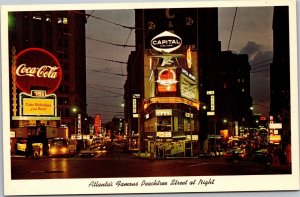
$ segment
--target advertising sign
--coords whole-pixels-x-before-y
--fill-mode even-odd
[[[56,57],[49,52],[43,49],[39,48],[29,48],[22,51],[16,56],[16,71],[15,69],[16,83],[17,87],[23,92],[30,94],[32,89],[39,90],[45,90],[46,94],[50,94],[54,92],[58,87],[62,79],[62,70],[59,62]]]
[[[168,31],[173,33],[179,36],[182,40],[182,46],[187,45],[193,45],[193,48],[197,48],[197,33],[198,29],[197,20],[197,9],[190,8],[186,9],[183,8],[179,9],[154,9],[144,10],[144,15],[145,49],[152,49],[152,44],[151,40],[157,35],[163,32]]]
[[[199,136],[197,135],[192,135],[192,140],[195,141],[199,140]],[[191,139],[191,135],[186,135],[186,140],[190,141]]]
[[[160,52],[164,52],[169,53],[176,50],[177,49],[181,46],[182,42],[181,38],[175,34],[172,33],[167,31],[164,31],[164,32],[154,37],[151,41],[151,47]]]
[[[172,109],[156,109],[155,112],[155,116],[172,116]]]
[[[82,119],[81,121],[82,117],[81,119],[81,114],[78,114],[77,119],[77,128],[79,136],[81,133],[81,125]]]
[[[100,133],[101,121],[101,119],[100,114],[96,114],[95,116],[94,123],[94,131],[95,133],[93,134],[98,135]]]
[[[281,135],[270,135],[269,137],[270,143],[277,144],[279,144],[281,141]]]
[[[23,98],[23,115],[39,115],[43,116],[44,115],[49,115],[53,116],[54,114],[54,110],[55,106],[54,105],[54,99],[46,99],[28,98]]]
[[[176,85],[178,81],[176,79],[176,74],[175,70],[168,68],[167,68],[159,71],[158,76],[158,80],[156,81],[158,84],[157,89],[158,87],[158,92],[176,92],[177,88],[176,89]]]
[[[190,99],[198,100],[198,88],[197,84],[190,82],[190,80],[186,77],[183,75],[181,75],[180,80],[180,95],[185,98]]]
[[[158,134],[155,136],[159,137],[164,138],[171,138],[172,136],[172,132],[159,132],[155,133]]]
[[[282,123],[270,123],[269,126],[270,129],[282,129]]]

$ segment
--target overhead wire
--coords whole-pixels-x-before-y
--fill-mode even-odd
[[[72,12],[83,15],[87,16],[89,18],[91,17],[99,20],[104,21],[108,23],[112,24],[128,29],[135,29],[135,27],[126,26],[115,22],[110,21],[106,19],[104,19],[100,17],[94,16],[91,12],[91,14],[84,13],[74,10]]]
[[[227,51],[229,51],[229,49],[231,42],[232,35],[235,22],[237,10],[237,6],[235,9],[235,12],[232,25],[231,31],[228,44]]]
[[[100,85],[94,84],[86,84],[90,86],[95,86],[100,87],[98,86],[107,88],[118,89],[123,90],[124,88],[117,87],[107,86]]]
[[[87,69],[87,71],[96,72],[100,72],[101,73],[114,75],[121,76],[127,76],[127,75],[120,73],[116,73],[103,71],[92,69]]]
[[[86,87],[90,88],[102,91],[114,94],[119,95],[123,95],[123,94],[115,92],[114,92],[107,90],[95,87],[87,85],[89,86]]]
[[[114,46],[125,47],[123,48],[128,47],[133,47],[131,48],[135,47],[135,45],[131,45],[123,44],[125,45],[121,44],[118,44],[106,41],[101,40],[88,37],[86,37],[86,39],[91,40],[98,42],[99,42],[112,45]]]
[[[253,68],[250,70],[255,70],[260,69],[267,66],[270,66],[270,63],[266,64],[264,64]]]
[[[118,63],[123,64],[127,64],[127,62],[120,61],[114,60],[103,58],[88,56],[86,56],[87,58],[101,60],[105,61]]]

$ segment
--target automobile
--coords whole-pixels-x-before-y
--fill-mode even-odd
[[[76,147],[73,143],[73,142],[66,138],[53,138],[48,141],[49,151],[49,157],[62,156],[75,156],[76,152]]]
[[[81,157],[86,157],[84,158],[88,157],[91,158],[95,156],[95,150],[91,148],[87,148],[89,149],[84,149],[79,152],[78,156]]]
[[[256,151],[255,151],[253,155],[253,160],[256,161],[261,161],[263,162],[267,160],[268,154],[268,150],[266,149],[260,149]]]
[[[100,147],[102,143],[101,144],[101,139],[99,138],[95,138],[92,140],[91,147],[94,149],[96,149]]]
[[[104,144],[100,144],[94,147],[92,148],[95,150],[106,150],[106,145]]]
[[[247,156],[246,155],[245,149],[237,147],[236,148],[232,148],[227,151],[224,155],[226,158],[226,159],[231,160],[238,160],[243,159]]]

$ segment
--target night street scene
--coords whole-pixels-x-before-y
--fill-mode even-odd
[[[103,10],[15,11],[8,12],[9,64],[10,151],[11,180],[85,178],[193,176],[256,175],[292,175],[291,141],[292,137],[291,126],[289,6],[270,6],[270,7],[178,8]],[[174,180],[173,184],[184,185],[188,183]],[[212,179],[204,184],[214,184]]]

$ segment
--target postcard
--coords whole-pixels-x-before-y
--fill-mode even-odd
[[[297,45],[296,2],[292,0],[264,1],[252,0],[248,1],[203,1],[86,3],[1,5],[1,128],[3,136],[4,195],[13,195],[166,194],[185,193],[275,191],[299,191],[299,126]]]

